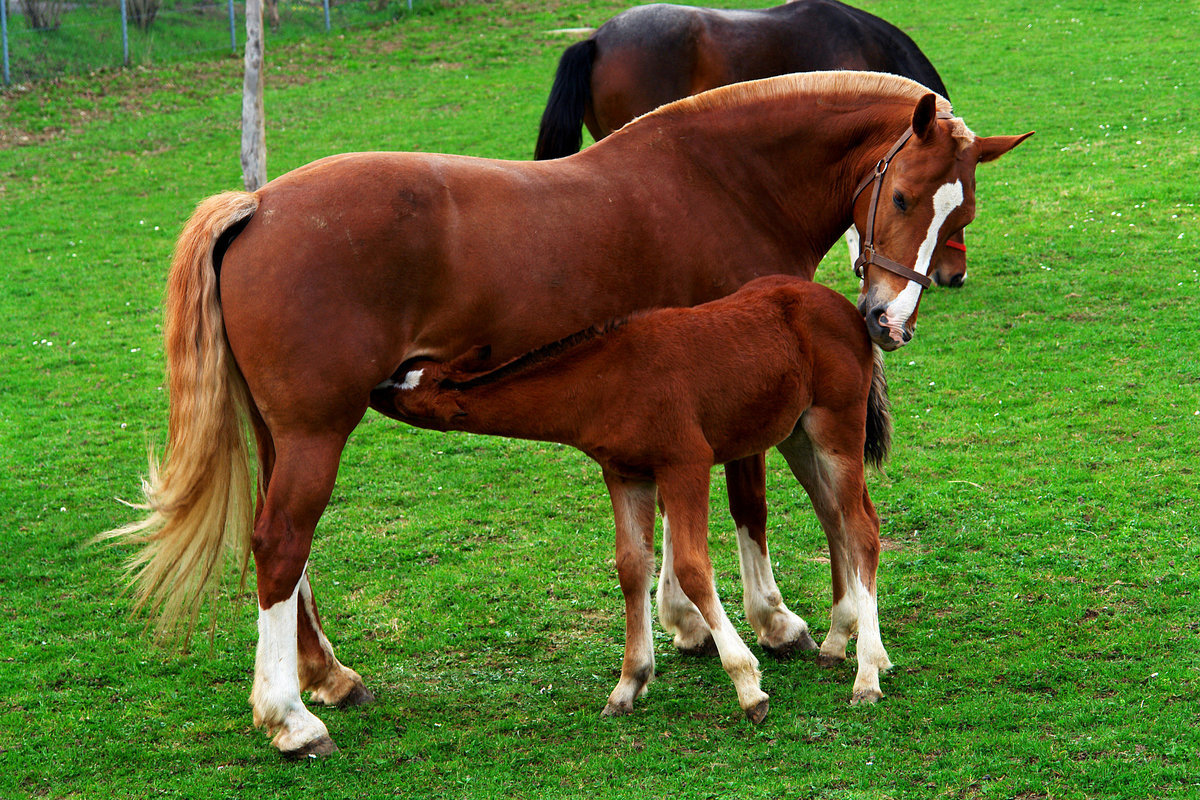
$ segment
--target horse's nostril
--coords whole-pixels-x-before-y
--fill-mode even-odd
[[[949,282],[949,286],[952,288],[958,288],[964,285],[965,279],[965,275],[954,275]]]

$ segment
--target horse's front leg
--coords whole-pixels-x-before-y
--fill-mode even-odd
[[[674,524],[674,571],[683,592],[698,610],[711,633],[724,668],[734,684],[741,709],[753,723],[761,722],[768,712],[770,697],[760,688],[761,678],[757,660],[742,640],[726,615],[716,591],[707,547],[709,486],[709,468],[706,464],[660,470],[656,476],[665,511]]]
[[[656,595],[659,620],[665,630],[673,635],[674,645],[681,654],[692,656],[716,655],[717,648],[710,630],[699,610],[683,591],[675,572],[674,548],[671,520],[664,508],[662,515],[663,527],[662,567],[660,572]]]
[[[774,578],[766,534],[767,510],[765,492],[765,454],[758,455],[726,464],[726,473],[729,508],[737,529],[739,562],[744,592],[744,607],[747,619],[757,634],[757,641],[767,652],[777,657],[786,657],[796,652],[817,650],[817,646],[810,633],[808,624],[785,605]]]
[[[613,507],[616,536],[616,565],[625,602],[626,626],[625,653],[619,682],[610,695],[602,714],[608,716],[628,714],[632,711],[633,701],[645,693],[648,684],[654,675],[654,656],[651,624],[650,589],[654,568],[653,538],[655,514],[655,486],[651,483],[626,481],[605,471],[605,477]]]
[[[882,642],[878,617],[876,579],[880,550],[879,519],[865,487],[862,460],[862,429],[844,424],[847,415],[836,415],[822,409],[813,409],[806,413],[795,433],[779,446],[794,473],[808,493],[829,542],[832,585],[831,627],[820,649],[819,660],[828,665],[843,662],[850,638],[857,634],[857,672],[851,703],[873,702],[883,697],[878,674],[891,668],[891,662]]]

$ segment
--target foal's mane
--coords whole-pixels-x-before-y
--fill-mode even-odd
[[[664,105],[637,118],[634,122],[650,118],[666,119],[695,113],[741,107],[758,101],[771,101],[810,96],[840,94],[851,100],[857,98],[880,97],[917,101],[926,94],[933,93],[937,98],[937,111],[954,114],[950,101],[922,84],[905,77],[884,73],[843,70],[832,70],[790,74],[728,85],[687,97]],[[975,136],[960,118],[951,119],[951,134],[964,146],[974,141]]]
[[[567,336],[557,341],[546,344],[520,355],[489,371],[475,374],[452,371],[441,382],[442,387],[448,389],[467,389],[492,383],[564,355],[569,351],[586,343],[605,336],[622,327],[638,314],[612,319],[605,322],[596,324]],[[452,376],[464,374],[469,376],[464,378],[457,378]]]

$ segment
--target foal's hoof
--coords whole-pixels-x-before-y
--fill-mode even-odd
[[[818,666],[825,668],[834,668],[839,666],[844,663],[845,659],[844,657],[840,658],[824,654],[818,654],[815,661]]]
[[[299,748],[291,751],[281,751],[281,755],[287,760],[298,760],[308,758],[315,758],[327,756],[337,751],[337,746],[329,736],[325,735],[313,740]]]
[[[708,657],[718,655],[718,650],[714,640],[711,635],[696,644],[691,644],[681,645],[677,642],[676,644],[677,650],[680,655],[691,657]]]
[[[762,645],[765,652],[772,657],[781,660],[789,659],[795,655],[818,650],[820,648],[806,629],[797,639],[779,646]]]
[[[754,724],[758,724],[762,722],[768,714],[769,708],[769,698],[765,698],[754,706],[744,711],[749,721]]]
[[[342,709],[369,704],[374,702],[376,698],[366,687],[361,684],[355,684],[349,693],[334,704],[336,708]]]
[[[879,690],[875,689],[859,690],[854,692],[851,701],[851,705],[868,704],[873,704],[880,700],[884,697],[883,693]]]

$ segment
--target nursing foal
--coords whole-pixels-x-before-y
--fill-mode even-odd
[[[711,630],[723,664],[736,688],[740,706],[752,721],[761,722],[769,709],[756,659],[732,626],[716,594],[707,543],[710,470],[715,465],[758,454],[787,439],[801,478],[833,548],[844,554],[845,574],[834,576],[835,613],[824,651],[844,653],[847,639],[858,630],[858,668],[853,697],[855,702],[880,699],[879,672],[892,666],[880,638],[876,599],[880,523],[864,484],[863,458],[878,465],[887,454],[891,427],[881,366],[861,315],[848,300],[825,287],[791,277],[773,276],[752,281],[732,295],[697,307],[660,309],[598,326],[526,354],[488,372],[470,372],[487,354],[475,351],[446,364],[413,362],[403,382],[379,390],[372,402],[391,403],[398,417],[417,426],[558,442],[575,446],[600,463],[615,513],[617,567],[626,607],[626,645],[620,680],[608,699],[604,714],[627,714],[654,675],[650,606],[656,490],[672,530],[675,575]]]

